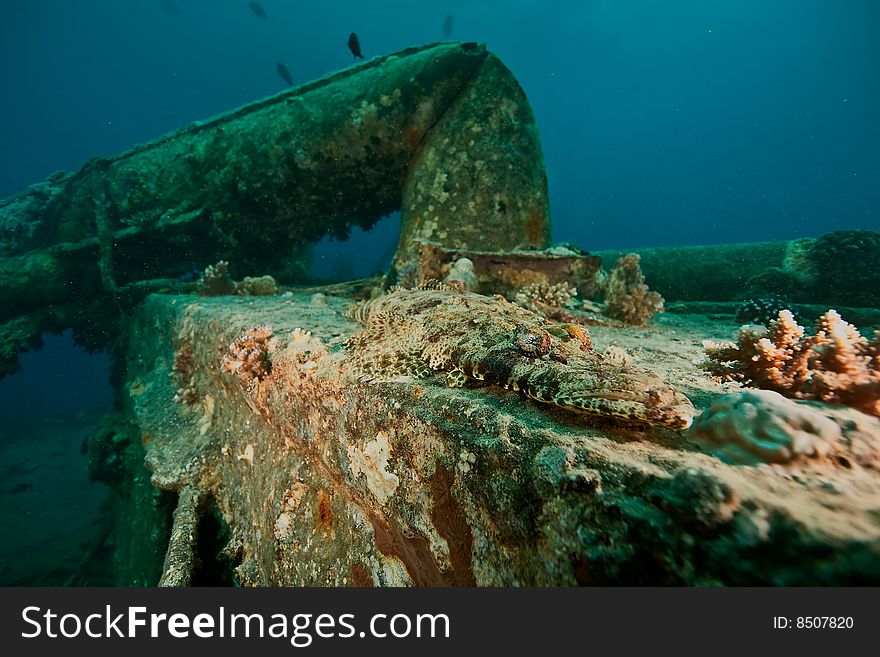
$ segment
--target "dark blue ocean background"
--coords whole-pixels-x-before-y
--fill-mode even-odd
[[[76,169],[93,155],[110,155],[186,124],[275,93],[286,86],[275,71],[276,62],[285,62],[298,85],[353,63],[345,44],[348,32],[357,31],[367,58],[441,39],[444,16],[454,15],[452,38],[485,42],[514,71],[532,102],[541,133],[549,177],[555,240],[574,242],[587,250],[661,245],[797,238],[842,228],[880,228],[880,4],[874,0],[474,0],[419,2],[408,0],[339,0],[310,3],[294,0],[260,0],[268,18],[257,17],[243,0],[3,0],[0,4],[0,196],[11,194],[59,169]],[[360,274],[383,264],[363,261],[363,248],[341,251]],[[393,230],[385,226],[378,235],[391,246]]]
[[[286,89],[275,65],[283,61],[297,85],[353,64],[346,36],[357,31],[366,58],[441,39],[445,16],[454,16],[451,39],[483,41],[513,70],[531,100],[540,130],[549,178],[554,241],[572,242],[587,250],[789,239],[849,228],[880,229],[880,3],[876,0],[335,0],[331,1],[259,0],[268,17],[257,17],[245,0],[0,0],[0,197],[13,194],[59,170],[75,170],[95,155],[109,156],[188,124]],[[8,550],[45,560],[46,537],[23,535],[44,521],[45,501],[63,498],[66,482],[85,481],[85,458],[78,445],[96,415],[111,404],[109,356],[87,356],[65,336],[46,336],[44,350],[22,355],[22,371],[0,381],[0,444],[18,455],[0,479],[0,494],[11,496],[1,506],[17,518],[35,514]],[[391,216],[367,234],[356,229],[348,242],[322,242],[315,250],[314,273],[329,280],[368,275],[387,266],[396,244],[398,221]],[[70,516],[78,522],[87,520],[91,494]],[[32,454],[27,442],[52,454],[47,462]],[[57,527],[62,545],[76,525]],[[75,567],[62,566],[56,583]]]

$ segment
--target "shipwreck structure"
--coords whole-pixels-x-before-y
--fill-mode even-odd
[[[596,279],[602,259],[571,247],[550,247],[546,180],[535,121],[525,95],[508,69],[480,44],[458,43],[420,47],[379,58],[181,130],[112,158],[93,160],[75,174],[60,174],[0,204],[1,371],[13,371],[18,353],[38,342],[41,332],[70,328],[86,346],[116,345],[118,405],[88,439],[93,477],[113,486],[113,527],[102,554],[119,584],[180,586],[204,584],[307,585],[839,584],[880,581],[880,486],[870,418],[849,421],[847,439],[862,446],[859,457],[842,463],[840,450],[814,450],[770,464],[727,464],[683,428],[728,390],[694,366],[711,328],[674,314],[649,327],[601,323],[587,331],[559,307],[552,322],[539,313],[545,305],[514,309],[516,291],[543,289],[567,298],[569,286],[588,288]],[[386,280],[309,289],[301,287],[309,246],[326,234],[345,235],[351,225],[367,227],[396,208],[403,212],[400,245]],[[207,294],[204,285],[178,280],[180,273],[226,260],[234,277],[269,275],[281,285],[266,295]],[[448,287],[369,320],[353,304],[394,283],[447,278]],[[384,374],[391,359],[412,376],[372,376],[366,363]],[[373,339],[396,353],[365,358]],[[582,388],[559,384],[581,371]],[[455,322],[435,319],[448,306]]]

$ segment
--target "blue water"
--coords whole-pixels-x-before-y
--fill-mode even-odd
[[[574,242],[586,249],[796,238],[843,228],[880,228],[880,3],[870,0],[663,0],[467,0],[434,2],[338,0],[318,3],[265,0],[266,20],[253,15],[246,0],[171,0],[181,15],[164,10],[162,0],[5,0],[0,3],[0,197],[15,192],[59,169],[76,169],[93,155],[110,155],[186,124],[279,91],[286,85],[276,72],[276,62],[284,62],[298,84],[351,64],[346,35],[356,30],[367,58],[439,39],[445,15],[454,15],[453,38],[484,41],[517,75],[533,104],[541,134],[549,177],[555,240]],[[354,262],[362,249],[324,246],[315,260],[323,273],[371,273],[381,262]],[[393,243],[395,227],[379,225],[381,243]]]

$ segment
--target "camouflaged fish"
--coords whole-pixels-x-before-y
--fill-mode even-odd
[[[577,412],[681,430],[691,426],[695,412],[693,404],[654,373],[625,365],[610,364],[594,351],[585,328],[572,324],[556,324],[499,296],[491,297],[446,288],[397,290],[354,307],[350,315],[366,327],[347,341],[347,359],[364,380],[394,380],[403,377],[426,377],[445,372],[447,385],[455,388],[475,381],[521,392],[535,400]]]

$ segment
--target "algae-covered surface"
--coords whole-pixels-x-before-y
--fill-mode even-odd
[[[172,491],[197,486],[214,499],[228,548],[221,556],[230,579],[245,585],[458,584],[503,585],[630,583],[657,584],[821,584],[876,581],[880,530],[874,510],[880,502],[880,480],[875,469],[816,463],[795,467],[730,465],[678,431],[638,424],[622,424],[525,399],[520,393],[494,386],[464,389],[449,388],[442,377],[386,382],[362,382],[346,364],[347,338],[360,327],[344,316],[350,300],[290,294],[275,298],[251,299],[153,296],[133,324],[138,347],[130,353],[127,387],[137,424],[151,438],[144,444],[154,486]],[[702,409],[736,386],[717,382],[699,367],[703,340],[722,338],[737,326],[731,317],[670,313],[644,328],[591,328],[596,351],[657,373]],[[257,377],[222,369],[230,345],[257,326],[271,326],[271,338],[253,343],[272,366]],[[171,402],[183,381],[192,389],[185,401]]]

